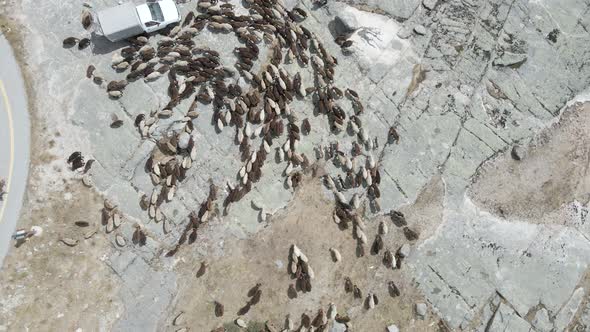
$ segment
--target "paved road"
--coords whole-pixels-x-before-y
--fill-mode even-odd
[[[4,37],[0,34],[0,177],[6,179],[8,193],[4,198],[4,202],[0,202],[0,268],[11,243],[11,236],[14,231],[19,217],[26,185],[29,165],[29,151],[30,131],[25,90],[23,80],[9,44]]]

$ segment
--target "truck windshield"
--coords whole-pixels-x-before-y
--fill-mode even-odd
[[[161,9],[158,3],[156,2],[152,3],[149,3],[147,4],[151,14],[152,18],[152,20],[159,22],[163,22],[164,20],[163,14]]]

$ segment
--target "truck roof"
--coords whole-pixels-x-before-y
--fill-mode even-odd
[[[97,15],[99,23],[103,33],[109,40],[116,41],[136,35],[144,32],[135,7],[132,3],[125,3],[120,5],[99,11]]]

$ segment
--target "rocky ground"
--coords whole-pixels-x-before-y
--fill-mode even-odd
[[[90,63],[108,81],[125,77],[111,68],[112,57],[128,43],[111,43],[84,30],[79,22],[84,2],[10,0],[2,7],[0,26],[14,44],[29,85],[33,123],[31,179],[20,226],[42,225],[45,234],[11,250],[0,273],[0,330],[123,330],[207,331],[223,325],[229,330],[239,329],[232,321],[239,317],[255,332],[268,321],[281,328],[288,314],[298,327],[303,313],[313,317],[334,302],[340,315],[351,318],[349,331],[381,331],[394,324],[402,331],[584,331],[590,328],[590,310],[587,273],[590,260],[590,230],[586,224],[590,195],[590,142],[588,88],[590,82],[588,17],[589,2],[580,0],[502,1],[455,0],[331,1],[320,7],[308,1],[285,1],[288,8],[299,6],[309,14],[303,23],[338,61],[333,84],[356,91],[365,109],[360,118],[373,146],[349,130],[333,133],[325,116],[314,112],[313,97],[295,99],[291,105],[299,121],[308,118],[312,128],[297,147],[312,163],[296,190],[285,185],[285,163],[273,159],[284,138],[272,147],[260,181],[224,214],[222,202],[241,167],[234,126],[216,132],[212,106],[200,104],[193,134],[198,155],[172,200],[160,206],[164,221],[156,222],[138,204],[143,194],[150,196],[154,186],[144,166],[159,139],[178,127],[190,103],[182,103],[172,117],[158,121],[158,129],[150,139],[143,138],[133,124],[136,115],[162,109],[168,103],[167,78],[129,83],[120,99],[108,98],[106,89],[85,76]],[[347,152],[355,141],[363,144],[363,155],[354,159],[360,164],[372,158],[381,174],[379,199],[369,199],[366,185],[342,191],[348,200],[357,192],[361,200],[357,213],[364,220],[368,243],[362,256],[350,229],[341,230],[332,220],[336,197],[325,187],[325,175],[347,177],[340,164],[316,156],[316,148],[336,142]],[[208,222],[201,225],[195,243],[181,245],[175,255],[167,258],[188,223],[188,217],[207,197],[211,182],[219,188],[219,196]],[[290,292],[289,249],[295,242],[308,257],[315,274],[310,292]],[[220,60],[230,68],[235,62],[236,36],[204,30],[194,37],[195,45],[220,51]],[[390,229],[383,237],[384,250],[406,253],[397,270],[383,264],[383,251],[376,255],[370,250],[382,221]],[[100,221],[104,198],[115,204],[122,217],[122,225],[108,234]],[[81,172],[72,172],[64,160],[75,150],[95,160],[83,186]],[[62,47],[62,41],[68,36],[91,37],[92,45],[84,50]],[[305,87],[313,86],[311,66],[283,65],[291,75],[300,70]],[[245,311],[249,290],[260,282],[261,299]],[[251,71],[256,72],[265,66],[270,45],[260,42],[261,55]],[[141,225],[147,237],[145,245],[133,244],[134,225]],[[417,239],[391,218],[391,211],[401,212]],[[360,300],[344,290],[347,277],[363,292]],[[353,44],[346,53],[333,40],[344,33]],[[88,1],[93,10],[115,5],[114,1]],[[380,303],[368,310],[366,295],[374,292]],[[387,142],[391,126],[400,134],[399,143]],[[196,2],[179,3],[182,14],[194,9]],[[343,260],[332,262],[329,248],[337,248]],[[110,126],[112,113],[124,121],[118,129]],[[224,316],[215,317],[216,302],[224,304]],[[345,325],[329,322],[332,331],[344,331]],[[390,281],[401,291],[399,297],[391,292]],[[251,205],[253,200],[264,207],[263,214]],[[352,115],[353,109],[342,100],[344,111]],[[235,78],[246,92],[247,81]],[[230,1],[246,14],[238,1]]]

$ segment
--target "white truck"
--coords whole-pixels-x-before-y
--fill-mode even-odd
[[[126,3],[99,11],[97,15],[98,24],[104,36],[111,41],[114,42],[144,33],[150,33],[164,28],[169,25],[180,21],[181,16],[174,0],[160,0],[158,1],[148,1],[147,3],[136,6],[132,3]]]

